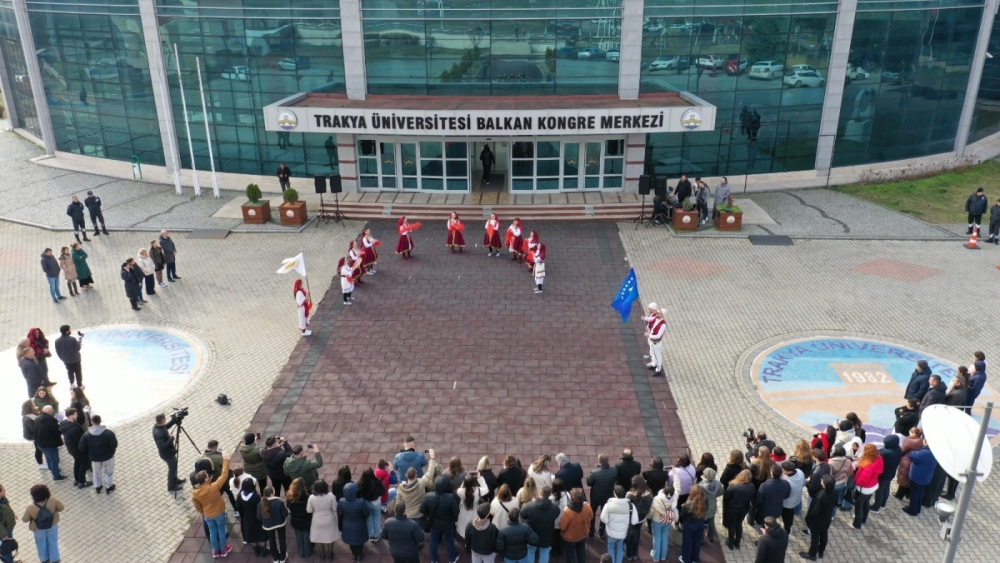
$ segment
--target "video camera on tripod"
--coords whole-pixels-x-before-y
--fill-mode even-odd
[[[183,421],[185,417],[189,414],[189,407],[183,407],[181,408],[174,408],[170,418],[171,423],[175,425],[180,425]]]

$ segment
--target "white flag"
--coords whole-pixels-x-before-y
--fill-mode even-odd
[[[301,277],[306,277],[307,275],[304,253],[301,253],[292,258],[285,259],[282,261],[282,265],[277,271],[278,274],[284,274],[293,271],[297,272]]]

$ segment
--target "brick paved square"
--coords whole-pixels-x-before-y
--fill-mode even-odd
[[[732,267],[709,261],[683,256],[676,256],[651,263],[645,266],[651,271],[684,280],[696,281],[704,279],[732,270]]]
[[[936,268],[884,258],[874,260],[863,263],[851,268],[851,271],[909,283],[916,283],[941,274],[943,270]]]
[[[0,267],[24,266],[27,262],[27,251],[23,249],[0,249]]]

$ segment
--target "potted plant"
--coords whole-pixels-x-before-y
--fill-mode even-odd
[[[307,221],[306,203],[299,200],[299,195],[296,190],[292,188],[287,188],[283,193],[284,202],[279,208],[279,212],[282,225],[301,226]]]
[[[692,197],[687,197],[682,204],[682,209],[675,209],[673,213],[672,223],[672,227],[676,230],[693,231],[697,230],[699,221],[699,213],[695,210],[696,200]]]
[[[715,220],[715,226],[718,231],[740,231],[742,227],[742,209],[734,204],[731,195],[727,200],[726,204],[717,208],[718,214]]]
[[[246,196],[248,199],[247,203],[241,206],[244,224],[264,224],[270,221],[271,217],[271,212],[269,200],[262,200],[262,194],[260,188],[255,184],[249,184],[245,191]]]

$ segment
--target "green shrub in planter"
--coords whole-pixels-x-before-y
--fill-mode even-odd
[[[262,193],[258,185],[250,183],[245,190],[245,194],[249,201],[248,204],[253,205],[259,205],[262,197]]]
[[[299,196],[298,191],[292,188],[287,188],[283,193],[283,199],[285,203],[292,204],[299,202]]]
[[[689,212],[694,210],[696,206],[696,199],[692,196],[687,197],[682,203],[682,207],[684,211]]]
[[[719,206],[716,210],[720,213],[742,213],[742,209],[739,206],[732,204],[728,205]]]

